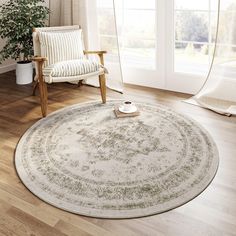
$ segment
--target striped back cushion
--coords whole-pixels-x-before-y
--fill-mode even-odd
[[[80,59],[84,59],[83,47],[82,34],[82,30],[73,30],[75,31],[65,32],[39,32],[39,38],[41,50],[41,56],[49,58],[45,65],[46,66],[62,61]]]

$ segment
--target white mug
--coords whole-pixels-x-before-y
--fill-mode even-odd
[[[123,104],[124,111],[128,111],[131,110],[131,109],[134,104],[130,101],[125,101]]]

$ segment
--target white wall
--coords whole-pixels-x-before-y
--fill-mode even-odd
[[[16,64],[15,60],[7,60],[3,62],[0,66],[0,74],[3,73],[7,72],[8,71],[14,70],[16,66]],[[55,3],[60,0],[51,0],[51,1],[57,10],[57,4],[58,6],[60,5]],[[0,39],[0,51],[3,47],[4,45],[4,40]],[[56,14],[56,12],[53,14],[55,19],[54,20],[53,18],[54,24],[56,20],[57,21],[56,15],[57,16],[59,16],[59,14]],[[0,0],[0,4],[2,4],[8,0]],[[46,5],[49,6],[49,0],[46,0]]]

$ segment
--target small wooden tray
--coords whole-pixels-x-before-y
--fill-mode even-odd
[[[130,113],[124,113],[119,111],[118,107],[117,106],[114,110],[114,112],[117,118],[119,118],[132,117],[139,116],[140,115],[140,111],[138,109],[136,112]]]

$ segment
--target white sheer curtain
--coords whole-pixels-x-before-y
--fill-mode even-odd
[[[52,10],[50,24],[55,26],[56,25],[80,25],[83,30],[86,50],[105,50],[109,53],[105,55],[105,66],[109,72],[106,77],[107,77],[107,86],[119,92],[123,92],[123,86],[122,73],[120,64],[120,60],[118,40],[116,35],[116,53],[112,52],[112,56],[116,59],[111,63],[106,62],[106,57],[110,55],[109,49],[105,48],[101,48],[102,43],[98,31],[100,14],[97,7],[97,0],[51,0],[50,7],[51,5],[51,12]],[[115,8],[113,0],[108,0],[112,3],[114,11],[113,12],[113,16],[110,23],[110,27],[114,29],[117,33],[115,12]],[[86,83],[95,86],[99,86],[97,78],[86,79]]]
[[[191,99],[199,105],[214,111],[221,114],[228,115],[236,115],[236,0],[219,0],[218,19],[218,23],[217,32],[215,49],[213,57],[212,65],[209,72],[207,79],[201,90]]]

